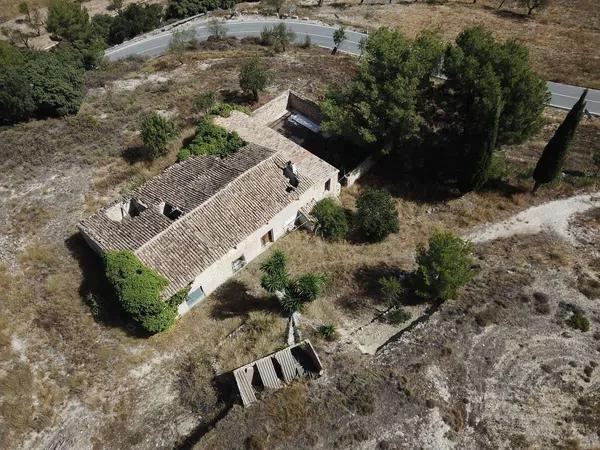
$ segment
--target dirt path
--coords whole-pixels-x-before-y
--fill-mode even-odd
[[[569,230],[569,223],[573,215],[584,212],[595,207],[600,207],[600,192],[592,194],[583,194],[564,199],[553,201],[532,207],[500,223],[483,225],[466,236],[471,242],[479,243],[520,234],[534,234],[544,231],[552,231],[570,243],[575,244],[575,238]]]

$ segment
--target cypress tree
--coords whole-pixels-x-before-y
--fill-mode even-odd
[[[470,90],[472,97],[472,102],[466,114],[462,139],[465,150],[464,166],[459,177],[459,189],[463,192],[481,188],[487,180],[493,152],[496,147],[499,127],[499,121],[503,106],[500,84],[488,65],[480,71],[476,81],[474,79]]]
[[[541,184],[549,183],[556,179],[559,175],[561,171],[569,148],[586,106],[585,99],[589,90],[586,89],[583,93],[580,98],[567,115],[565,119],[546,146],[535,168],[533,175],[535,182],[533,193],[537,191]]]

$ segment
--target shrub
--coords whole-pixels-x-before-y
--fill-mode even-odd
[[[417,260],[418,268],[414,277],[417,291],[421,295],[433,298],[447,299],[456,297],[459,288],[466,284],[473,276],[471,251],[472,247],[470,243],[447,231],[436,231],[430,236],[428,249],[421,245],[417,249]]]
[[[401,299],[404,291],[402,284],[399,278],[394,276],[390,276],[386,277],[379,278],[379,283],[382,296],[390,306],[397,305]]]
[[[135,321],[146,331],[153,334],[163,331],[171,327],[177,316],[177,309],[162,299],[161,294],[162,290],[167,287],[168,281],[158,273],[144,265],[131,250],[109,251],[104,256],[105,267],[107,279],[113,287],[120,303],[125,311]]]
[[[168,142],[179,134],[177,127],[172,121],[156,113],[152,113],[143,120],[141,129],[141,133],[144,145],[148,152],[147,154],[150,159],[155,159],[156,157],[164,155],[167,151],[167,146]]]
[[[247,115],[251,115],[252,111],[248,107],[241,105],[236,104],[220,103],[220,102],[214,104],[210,109],[210,113],[216,115],[223,117],[229,117],[233,111],[239,111]]]
[[[356,202],[357,208],[357,226],[364,238],[369,241],[380,241],[386,238],[390,233],[394,233],[399,231],[398,213],[393,199],[388,192],[383,190],[371,189],[367,189],[360,194]]]
[[[407,321],[411,318],[411,314],[407,311],[402,308],[398,308],[394,310],[389,314],[389,320],[392,324],[397,325],[403,323]]]
[[[331,324],[324,324],[326,325],[321,325],[318,329],[319,334],[325,339],[328,341],[333,341],[337,339],[337,331],[335,325]]]
[[[178,161],[182,162],[183,161],[187,160],[192,154],[189,148],[183,148],[181,149],[180,149],[177,155]]]
[[[211,108],[215,105],[216,99],[214,92],[205,92],[200,94],[194,99],[193,106],[195,111],[200,112],[206,113],[211,110]]]
[[[344,208],[334,200],[330,198],[326,198],[317,202],[311,213],[316,218],[317,222],[315,230],[316,233],[328,239],[335,240],[342,239],[346,237],[349,228],[348,221]]]
[[[581,330],[579,331],[585,332],[589,331],[590,323],[586,316],[582,313],[576,310],[572,315],[566,322],[571,328]]]
[[[234,132],[229,132],[223,128],[215,125],[207,118],[203,118],[198,124],[195,135],[189,145],[181,150],[178,155],[179,160],[183,160],[192,155],[211,155],[224,157],[236,151],[246,143]]]

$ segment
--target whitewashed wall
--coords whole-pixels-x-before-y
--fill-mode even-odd
[[[263,226],[257,230],[198,276],[193,282],[190,292],[193,292],[201,286],[206,296],[213,292],[233,275],[232,262],[243,255],[248,263],[265,251],[269,249],[270,245],[263,247],[261,243],[261,237],[266,234],[269,230],[273,230],[273,237],[275,241],[287,233],[285,225],[297,217],[298,210],[313,200],[317,201],[327,196],[338,196],[341,188],[337,182],[337,172],[332,174],[331,181],[331,190],[325,191],[325,181],[313,186],[302,195],[300,199],[289,205]],[[188,303],[184,302],[179,307],[179,314],[183,315],[189,311]],[[201,301],[194,305],[196,307]]]

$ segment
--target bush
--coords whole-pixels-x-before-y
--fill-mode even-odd
[[[167,19],[180,19],[208,12],[219,8],[224,9],[232,8],[235,4],[235,0],[170,0],[166,12]]]
[[[149,159],[155,159],[156,157],[164,155],[167,151],[167,146],[168,142],[179,134],[177,127],[172,121],[156,113],[152,113],[143,120],[141,128],[141,134],[144,144],[144,146],[148,151],[147,155]]]
[[[401,282],[399,278],[394,276],[390,276],[388,277],[383,277],[379,279],[379,283],[382,296],[390,306],[394,306],[398,304],[402,297],[404,290]]]
[[[109,251],[104,256],[105,267],[107,279],[113,287],[120,303],[125,311],[135,321],[146,331],[153,334],[166,330],[172,326],[177,316],[177,308],[164,301],[161,297],[162,290],[167,287],[168,281],[158,273],[144,265],[131,250]]]
[[[320,235],[328,239],[336,240],[345,238],[349,230],[348,221],[344,208],[334,200],[330,198],[326,198],[318,201],[311,213],[315,217],[317,221],[315,232]]]
[[[571,328],[581,330],[579,331],[585,332],[589,331],[590,327],[590,323],[586,316],[582,312],[576,311],[572,315],[566,322]]]
[[[401,308],[398,308],[394,310],[389,314],[389,320],[392,324],[397,325],[403,323],[407,321],[411,318],[411,314],[407,311]]]
[[[319,326],[318,331],[321,336],[328,341],[335,341],[337,338],[337,331],[335,325],[331,324],[326,324],[326,325]]]
[[[399,232],[399,226],[398,213],[393,199],[388,192],[383,190],[371,189],[367,189],[360,194],[356,202],[357,208],[357,225],[359,230],[366,240],[374,242],[383,240],[391,233]]]
[[[252,111],[248,107],[241,105],[236,104],[220,103],[220,102],[214,104],[210,109],[210,113],[216,115],[223,117],[229,117],[233,111],[239,111],[247,115],[251,115]]]
[[[472,247],[470,243],[449,232],[443,231],[435,231],[429,239],[429,245],[427,249],[421,244],[417,250],[417,260],[418,268],[415,275],[415,281],[417,292],[421,295],[432,298],[446,299],[456,297],[459,288],[466,284],[473,276],[471,251]]]
[[[214,92],[204,92],[195,97],[193,104],[194,110],[197,112],[202,112],[206,114],[215,105],[216,101],[216,97]]]
[[[224,157],[236,151],[246,143],[234,132],[229,132],[223,128],[215,125],[207,118],[203,118],[198,124],[195,135],[189,145],[181,150],[178,155],[179,160],[183,160],[192,155],[212,155],[220,157]]]

